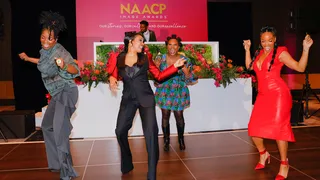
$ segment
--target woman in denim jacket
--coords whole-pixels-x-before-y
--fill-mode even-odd
[[[45,113],[41,127],[43,132],[44,140],[45,144],[49,170],[53,172],[60,172],[60,179],[65,180],[74,177],[78,177],[77,173],[72,166],[72,158],[70,152],[69,136],[72,129],[70,119],[76,108],[75,104],[77,103],[78,97],[78,90],[74,80],[75,77],[79,76],[79,69],[73,58],[70,54],[61,44],[57,43],[59,32],[67,28],[63,17],[57,13],[49,12],[43,12],[41,15],[40,22],[42,26],[42,32],[40,38],[42,48],[40,51],[40,59],[36,58],[28,57],[24,52],[19,55],[21,59],[37,64],[37,67],[41,74],[44,85],[52,97]]]

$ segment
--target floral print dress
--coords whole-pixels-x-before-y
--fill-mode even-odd
[[[197,81],[197,77],[192,73],[192,64],[190,60],[184,56],[181,55],[181,59],[182,57],[186,59],[186,66],[190,71],[191,75],[187,78],[181,69],[167,80],[156,85],[155,99],[158,106],[162,109],[164,109],[176,111],[180,111],[190,106],[190,94],[187,85],[193,83]],[[161,62],[159,67],[160,71],[162,71],[167,68],[166,58],[166,54],[162,55]]]

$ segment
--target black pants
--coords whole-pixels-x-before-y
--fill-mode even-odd
[[[155,111],[155,106],[149,107],[142,107],[137,100],[132,100],[134,101],[121,102],[120,108],[117,121],[116,131],[117,138],[121,151],[121,172],[125,173],[133,169],[132,156],[128,140],[128,132],[132,126],[133,120],[138,108],[141,117],[143,130],[146,143],[146,146],[148,154],[148,180],[156,180],[156,172],[159,155],[158,132],[158,128]]]

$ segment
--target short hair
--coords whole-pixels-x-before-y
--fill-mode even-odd
[[[173,39],[177,40],[178,44],[180,47],[181,49],[183,45],[181,42],[183,40],[175,34],[170,35],[172,36],[168,36],[166,41],[165,42],[166,47],[167,46],[169,41],[172,39]]]
[[[140,24],[144,24],[146,26],[150,25],[149,24],[146,20],[142,20],[141,22],[140,20]]]

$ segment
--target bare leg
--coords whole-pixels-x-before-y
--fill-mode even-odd
[[[279,140],[277,140],[277,143],[280,154],[281,161],[287,161],[287,157],[288,143],[287,141]],[[283,177],[287,177],[289,169],[289,166],[287,165],[281,165],[283,164],[280,165],[279,174],[283,176]]]
[[[259,152],[263,152],[265,149],[266,151],[266,149],[263,142],[263,138],[256,137],[252,137],[252,139],[255,145]],[[259,163],[263,165],[265,165],[265,162],[269,155],[268,151],[267,153],[261,154],[260,153],[260,158]]]

